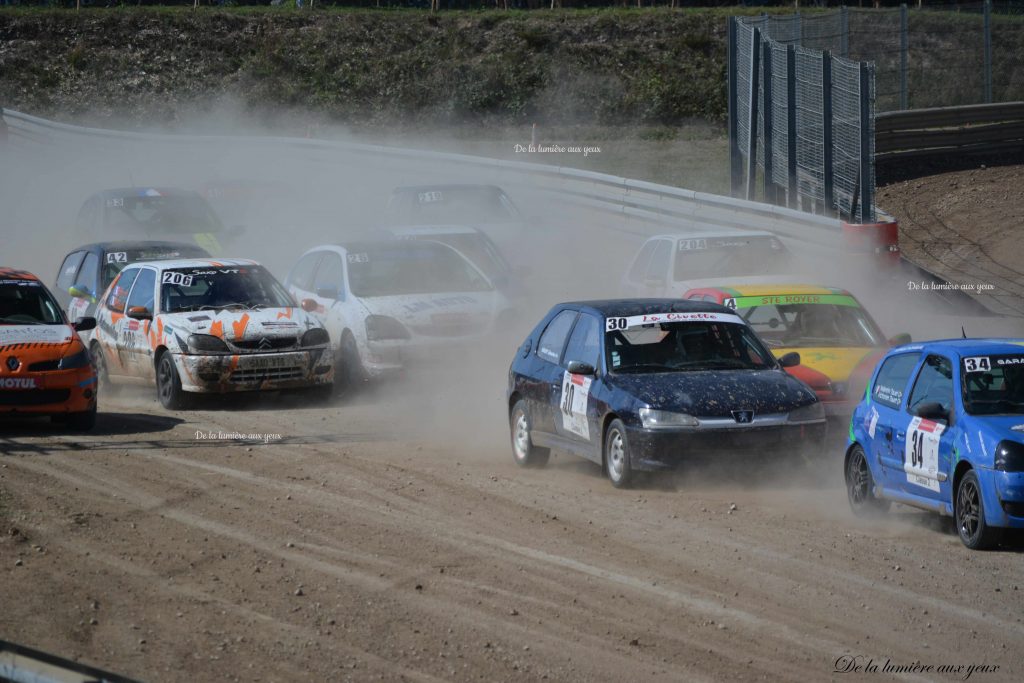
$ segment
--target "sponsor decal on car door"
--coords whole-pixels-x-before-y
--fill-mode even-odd
[[[904,453],[904,469],[908,483],[926,488],[937,493],[940,489],[938,473],[941,438],[945,429],[943,424],[915,416],[908,425]]]
[[[560,407],[562,428],[568,433],[576,435],[587,441],[591,440],[587,414],[587,410],[592,382],[592,378],[587,376],[574,374],[564,370],[563,374]]]

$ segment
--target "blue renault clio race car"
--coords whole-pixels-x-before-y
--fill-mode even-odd
[[[777,360],[748,324],[733,311],[717,304],[669,299],[642,299],[565,303],[554,306],[522,343],[511,364],[507,394],[513,456],[520,466],[544,466],[552,449],[579,455],[603,466],[614,487],[628,487],[634,472],[672,469],[687,461],[709,457],[734,459],[745,454],[761,460],[770,455],[802,454],[802,449],[820,453],[826,427],[825,413],[813,390],[781,369],[800,362],[796,352]]]
[[[857,515],[883,510],[893,501],[953,516],[961,540],[969,549],[988,549],[998,544],[1005,528],[1024,528],[1024,339],[955,339],[900,346],[890,350],[877,365],[863,399],[853,413],[845,459],[845,477],[849,503]]]

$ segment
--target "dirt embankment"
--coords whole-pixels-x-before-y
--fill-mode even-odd
[[[1020,231],[1024,218],[1024,166],[987,167],[980,163],[976,168],[895,183],[878,190],[878,204],[900,220],[900,247],[908,259],[974,294],[995,312],[1019,316],[1024,314],[1021,296],[1024,292],[1024,247],[1021,242]],[[968,334],[983,335],[984,329],[968,330]]]
[[[304,13],[251,10],[130,10],[4,12],[0,17],[0,105],[45,115],[96,121],[118,119],[129,124],[172,125],[181,117],[233,101],[238,112],[282,113],[308,120],[328,119],[354,125],[417,126],[487,120],[498,124],[523,123],[672,124],[692,118],[725,121],[725,12],[713,10],[695,12],[645,11],[511,13],[339,11]]]

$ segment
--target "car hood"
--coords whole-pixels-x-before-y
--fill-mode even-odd
[[[857,365],[876,349],[869,347],[785,347],[771,349],[774,355],[779,358],[790,352],[796,352],[800,354],[801,364],[825,375],[834,383],[848,382],[851,373]]]
[[[198,311],[160,314],[154,322],[157,335],[177,336],[184,340],[191,334],[206,334],[215,336],[230,342],[239,341],[258,341],[262,338],[299,337],[309,329],[323,327],[311,314],[297,307],[282,308],[264,308],[256,310],[238,310]]]
[[[387,316],[397,319],[414,334],[429,336],[459,336],[485,333],[490,329],[496,316],[502,308],[504,296],[496,291],[459,293],[435,293],[365,298],[360,299],[369,314]]]
[[[699,417],[728,417],[733,410],[752,410],[757,414],[771,414],[784,413],[817,401],[814,392],[797,380],[781,370],[715,370],[660,373],[634,373],[611,375],[606,378],[607,384],[628,394],[640,403],[656,409],[690,414]]]
[[[980,421],[985,429],[995,441],[1008,440],[1016,441],[1024,443],[1024,415],[1001,415],[997,416],[973,416],[976,425]]]
[[[6,325],[0,325],[0,348],[6,350],[33,349],[47,347],[62,348],[70,344],[75,339],[75,334],[72,328],[66,324],[42,325]]]

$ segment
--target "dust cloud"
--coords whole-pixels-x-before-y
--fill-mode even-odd
[[[75,218],[86,197],[99,190],[127,186],[181,187],[212,193],[212,203],[226,226],[244,226],[244,234],[225,248],[221,256],[259,259],[282,281],[301,253],[315,245],[361,238],[385,222],[383,212],[393,187],[412,184],[496,182],[510,194],[527,219],[522,225],[480,226],[498,243],[515,269],[528,271],[513,330],[476,347],[411,370],[405,376],[334,399],[338,406],[360,401],[372,403],[397,430],[447,445],[454,458],[508,458],[507,408],[504,395],[509,364],[520,341],[545,311],[558,301],[616,297],[620,278],[647,235],[671,231],[584,209],[537,185],[484,174],[477,168],[417,161],[403,164],[345,150],[282,145],[269,140],[202,137],[154,141],[97,138],[70,140],[55,135],[51,144],[8,144],[0,165],[0,252],[3,265],[27,268],[52,285],[63,256],[75,247],[101,238],[76,233]],[[878,265],[877,260],[845,251],[837,235],[836,250],[829,253],[788,238],[783,240],[797,256],[793,281],[845,287],[861,299],[889,337],[906,331],[916,339],[959,336],[961,324],[975,335],[1020,335],[1022,321],[978,316],[976,310],[950,315],[950,303],[926,292],[907,290],[911,274]],[[275,135],[228,108],[189,125],[199,136],[230,129],[233,134]],[[338,128],[316,130],[332,139],[359,142]],[[430,149],[431,139],[415,141],[405,138],[406,147]]]

